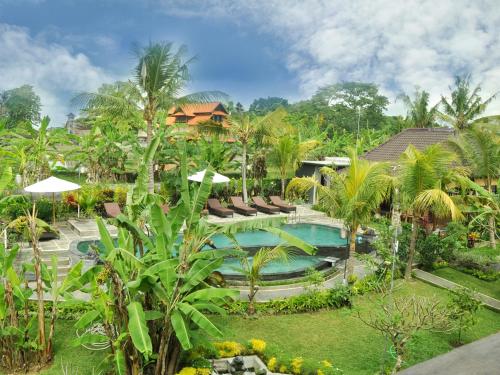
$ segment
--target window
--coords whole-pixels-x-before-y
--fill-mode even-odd
[[[213,115],[212,118],[215,122],[222,122],[222,116],[220,115]]]

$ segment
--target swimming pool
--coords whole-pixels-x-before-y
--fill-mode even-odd
[[[302,223],[298,224],[284,224],[281,229],[319,248],[315,255],[309,255],[299,250],[293,257],[290,262],[272,262],[265,266],[262,273],[264,279],[277,279],[294,277],[303,275],[306,270],[310,268],[322,269],[329,266],[328,262],[323,261],[325,257],[336,257],[344,260],[347,254],[346,250],[347,240],[341,237],[339,228],[319,224]],[[263,247],[273,247],[283,242],[277,235],[267,232],[258,230],[238,233],[234,236],[241,247],[248,251],[250,260],[257,250]],[[219,270],[226,278],[239,279],[243,277],[236,269],[241,265],[238,258],[226,258]],[[212,238],[214,246],[220,249],[233,247],[231,241],[223,235],[217,235]],[[80,241],[75,248],[81,253],[86,254],[91,246],[103,247],[101,241]],[[362,238],[357,239],[361,245],[357,247],[363,252],[369,251]],[[183,237],[179,236],[179,240]]]

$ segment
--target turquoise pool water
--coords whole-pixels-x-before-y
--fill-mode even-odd
[[[283,230],[315,246],[319,249],[316,255],[312,256],[302,252],[296,254],[290,262],[272,262],[265,267],[262,272],[264,275],[281,274],[286,278],[286,274],[295,274],[303,272],[307,269],[312,267],[316,268],[322,264],[325,265],[323,259],[328,256],[344,257],[347,240],[340,237],[340,229],[318,224],[300,223],[302,224],[286,224],[281,227]],[[251,261],[253,253],[262,247],[273,247],[283,242],[277,235],[263,231],[249,231],[236,234],[236,239],[241,247],[246,249],[249,253],[249,258]],[[241,275],[236,269],[240,266],[239,260],[235,258],[226,258],[222,267],[218,270],[223,274],[229,276],[236,276]],[[233,247],[231,241],[226,237],[222,235],[217,235],[212,238],[214,245],[218,248],[229,248]],[[91,245],[95,246],[102,247],[101,241],[82,241],[77,244],[77,250],[82,253],[87,253]]]

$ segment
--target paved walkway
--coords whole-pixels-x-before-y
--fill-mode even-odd
[[[453,290],[459,288],[465,287],[448,280],[427,272],[418,269],[414,269],[414,272],[417,278],[421,280],[442,288]],[[476,298],[489,308],[500,312],[500,301],[496,299],[481,293],[475,292]],[[500,374],[500,369],[497,373]]]
[[[440,375],[493,375],[500,374],[500,332],[455,349],[445,354],[436,357],[399,372],[398,374],[405,375],[429,375],[433,374]]]

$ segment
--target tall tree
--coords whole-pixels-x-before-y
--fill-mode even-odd
[[[78,95],[74,100],[91,107],[105,107],[110,114],[120,114],[134,107],[141,112],[146,125],[147,145],[150,145],[154,135],[158,120],[157,115],[160,110],[167,110],[173,106],[191,102],[206,102],[226,97],[222,92],[203,92],[180,96],[181,92],[185,87],[190,78],[188,68],[193,59],[185,59],[186,49],[183,45],[176,50],[170,42],[158,42],[142,47],[137,46],[134,50],[137,61],[132,79],[128,82],[125,96],[113,95],[106,93],[86,93]],[[149,192],[154,192],[154,160],[151,160],[148,169],[149,180],[148,185]]]
[[[355,151],[350,149],[350,165],[344,173],[338,173],[331,168],[325,167],[321,169],[322,174],[330,179],[330,186],[323,186],[321,182],[312,177],[294,178],[290,183],[287,189],[288,194],[298,193],[302,194],[313,188],[317,189],[319,203],[325,210],[328,216],[343,219],[344,223],[350,234],[349,245],[349,257],[347,261],[347,270],[349,275],[353,273],[354,267],[354,256],[356,248],[356,234],[361,225],[369,223],[382,202],[388,195],[392,181],[388,174],[388,168],[386,164],[380,163],[372,163],[363,159],[359,159]]]
[[[483,101],[480,95],[481,88],[478,84],[473,90],[471,87],[471,75],[461,76],[455,77],[455,88],[450,88],[451,92],[451,101],[443,96],[441,100],[442,108],[440,116],[443,121],[456,129],[460,131],[469,128],[475,119],[479,117],[485,111],[487,107],[495,97],[496,93],[488,98],[489,99]]]
[[[254,100],[249,107],[249,112],[256,115],[261,116],[266,115],[267,113],[275,111],[278,107],[285,107],[285,108],[289,105],[288,100],[280,97],[269,97],[265,98],[259,98]]]
[[[484,126],[476,125],[466,130],[450,141],[449,144],[459,156],[463,164],[471,168],[474,177],[485,179],[485,186],[489,193],[492,194],[493,179],[500,175],[500,138],[498,134]],[[488,221],[490,245],[492,248],[496,248],[496,223],[494,215],[490,215]]]
[[[23,86],[9,90],[0,93],[0,117],[5,117],[7,127],[12,128],[16,126],[20,123],[25,122],[35,125],[39,123],[40,119],[41,103],[40,98],[34,91],[32,86],[28,85],[23,85]]]
[[[410,123],[412,127],[421,128],[430,128],[434,127],[439,103],[430,108],[429,107],[429,93],[425,91],[421,91],[417,89],[414,94],[413,99],[405,94],[400,95],[399,97],[403,102],[407,108],[407,116],[406,120]]]
[[[377,85],[372,83],[354,82],[344,82],[323,87],[318,90],[311,100],[317,106],[323,109],[322,112],[327,116],[327,120],[334,128],[332,129],[340,128],[352,131],[356,131],[359,122],[360,128],[379,128],[383,122],[384,118],[383,114],[386,109],[389,102],[388,98],[379,93]]]
[[[403,208],[412,218],[412,229],[409,248],[408,261],[404,278],[409,279],[411,274],[419,226],[422,218],[430,213],[437,217],[449,217],[454,221],[462,218],[461,211],[448,193],[453,183],[458,183],[465,173],[461,168],[455,166],[456,156],[453,152],[447,151],[440,144],[429,146],[425,151],[420,151],[410,144],[402,155],[399,172],[399,182]]]

